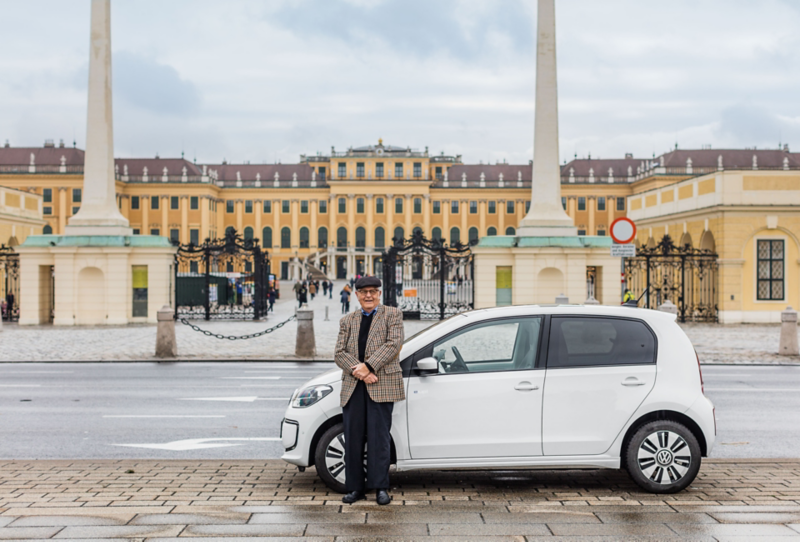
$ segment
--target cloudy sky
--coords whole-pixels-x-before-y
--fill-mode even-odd
[[[186,156],[202,162],[295,162],[302,155],[383,141],[388,144],[462,155],[465,161],[527,161],[532,155],[536,0],[112,0],[112,31],[116,155],[121,156]],[[602,0],[557,0],[561,156],[616,157],[630,151],[640,158],[675,147],[776,147],[780,141],[800,151],[800,0]],[[0,141],[9,140],[13,146],[40,146],[46,138],[84,145],[90,0],[0,0]]]

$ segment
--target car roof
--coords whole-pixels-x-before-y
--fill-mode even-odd
[[[675,321],[677,315],[661,311],[633,307],[621,306],[564,304],[554,305],[542,304],[540,305],[523,305],[477,309],[466,312],[460,315],[474,321],[503,317],[538,315],[604,316],[641,319],[656,325],[664,325]]]

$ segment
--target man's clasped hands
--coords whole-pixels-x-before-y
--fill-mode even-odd
[[[368,384],[376,383],[378,379],[376,375],[370,371],[369,367],[364,363],[360,363],[353,367],[352,372],[352,376]]]

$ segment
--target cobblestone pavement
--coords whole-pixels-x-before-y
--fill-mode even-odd
[[[165,540],[193,537],[328,540],[776,540],[800,539],[800,460],[706,460],[694,485],[679,494],[659,496],[639,491],[624,472],[605,470],[529,471],[443,471],[392,474],[392,505],[380,508],[371,500],[348,506],[341,503],[339,494],[330,493],[311,470],[302,473],[281,461],[181,461],[129,460],[123,461],[0,461],[0,539],[112,539]]]
[[[124,361],[154,359],[156,325],[106,326],[64,328],[49,326],[22,327],[6,324],[0,336],[0,361]],[[800,363],[800,358],[777,355],[781,325],[747,325],[685,324],[684,328],[696,347],[703,363],[762,363],[771,364]],[[279,330],[257,339],[237,341],[221,340],[205,336],[180,323],[175,323],[179,357],[186,360],[261,359],[295,360],[296,322],[292,321]],[[332,299],[318,297],[309,304],[313,311],[318,360],[332,360],[339,320],[342,315],[338,297],[335,293]],[[244,321],[192,322],[204,329],[227,335],[243,335],[263,330],[285,320],[294,314],[296,304],[288,283],[284,287],[284,299],[275,304],[275,312],[260,322]],[[405,321],[406,337],[432,325],[434,321]],[[338,281],[334,291],[339,293],[345,281]],[[354,310],[359,306],[354,300],[350,308]],[[329,319],[324,320],[327,306]]]

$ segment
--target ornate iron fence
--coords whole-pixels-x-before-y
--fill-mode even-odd
[[[0,277],[2,281],[3,295],[0,301],[0,307],[2,307],[2,318],[6,321],[18,321],[19,317],[20,297],[20,277],[19,254],[14,251],[12,247],[8,247],[4,245],[0,245]]]
[[[201,245],[179,245],[175,260],[175,319],[251,319],[258,320],[266,315],[270,267],[268,252],[262,251],[257,239],[243,239],[234,229],[229,229],[223,239],[207,240]]]
[[[655,309],[668,300],[677,306],[679,321],[716,322],[718,317],[717,283],[718,277],[718,255],[709,250],[694,248],[687,244],[681,247],[676,246],[669,235],[665,235],[655,247],[642,247],[637,249],[637,257],[625,258],[625,273],[626,285],[637,298],[644,296],[639,306]]]
[[[459,243],[449,246],[441,239],[427,240],[420,231],[416,231],[414,235],[407,240],[395,238],[391,247],[381,255],[384,304],[400,308],[407,319],[441,319],[474,308],[474,260],[470,247]]]

